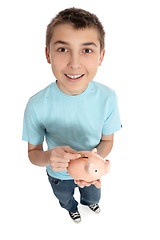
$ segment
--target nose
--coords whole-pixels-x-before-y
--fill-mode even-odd
[[[72,68],[74,71],[74,69],[78,69],[81,68],[80,57],[78,53],[74,53],[70,54],[70,57],[68,63],[68,67]]]

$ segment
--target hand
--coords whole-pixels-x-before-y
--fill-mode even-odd
[[[87,182],[83,180],[74,180],[74,181],[80,188],[84,188],[86,185],[87,187],[90,186],[92,184],[94,184],[96,188],[101,188],[101,180],[99,179],[91,182]]]
[[[75,150],[71,148],[68,146],[59,146],[61,147],[56,147],[50,150],[48,150],[48,159],[50,163],[51,167],[53,171],[65,171],[68,166],[68,162],[69,164],[70,160],[73,160],[79,158],[80,158],[81,155]]]
[[[94,184],[96,188],[101,188],[101,179],[99,179],[97,180],[92,182],[92,184]]]
[[[84,188],[86,185],[87,187],[91,185],[92,183],[84,181],[85,180],[74,180],[75,184],[77,184],[80,188]]]

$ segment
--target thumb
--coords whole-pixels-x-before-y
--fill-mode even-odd
[[[74,154],[69,154],[68,152],[68,158],[71,160],[75,160],[81,157],[82,156],[78,153]]]

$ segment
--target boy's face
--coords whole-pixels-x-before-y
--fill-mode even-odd
[[[104,50],[100,51],[100,44],[97,31],[93,28],[89,28],[77,30],[73,28],[73,26],[69,24],[60,24],[62,25],[57,25],[54,29],[53,35],[50,43],[50,47],[49,51],[46,47],[46,54],[47,60],[51,65],[53,73],[57,80],[57,84],[60,90],[64,93],[70,95],[77,95],[82,93],[88,86],[89,82],[93,79],[96,74],[98,68],[101,64],[104,56]]]

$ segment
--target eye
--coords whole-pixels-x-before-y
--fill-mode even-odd
[[[92,50],[90,49],[84,49],[84,53],[92,53]]]
[[[96,172],[98,172],[97,168],[95,171]]]
[[[59,48],[58,51],[61,52],[67,52],[67,49],[65,48]]]

